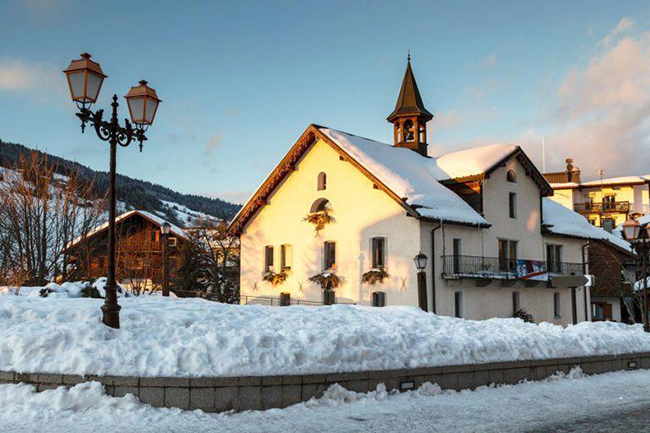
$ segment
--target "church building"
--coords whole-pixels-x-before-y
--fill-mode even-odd
[[[243,299],[281,299],[285,304],[309,301],[321,303],[352,303],[369,306],[415,306],[437,314],[475,319],[510,316],[525,311],[536,320],[565,325],[589,319],[589,290],[561,277],[586,275],[586,245],[595,238],[625,248],[625,242],[594,226],[575,212],[547,199],[554,191],[520,146],[497,144],[448,153],[438,157],[428,156],[427,125],[434,117],[423,104],[409,59],[396,106],[387,118],[395,133],[392,145],[322,126],[311,124],[232,221],[229,230],[241,239],[241,294]]]

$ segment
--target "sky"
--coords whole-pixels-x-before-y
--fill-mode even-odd
[[[393,127],[384,120],[394,107],[410,49],[413,69],[426,106],[436,117],[428,124],[431,155],[489,143],[518,143],[542,167],[541,141],[546,138],[546,171],[564,170],[564,158],[572,157],[586,179],[595,179],[602,168],[606,177],[650,174],[650,23],[650,4],[644,1],[411,1],[406,4],[384,1],[236,1],[150,1],[0,0],[0,138],[71,159],[97,170],[108,168],[108,147],[89,130],[82,136],[62,71],[82,52],[90,52],[108,76],[96,107],[108,109],[112,94],[122,96],[141,79],[147,79],[163,101],[142,154],[135,146],[118,150],[118,173],[168,186],[174,190],[243,202],[257,188],[311,122],[391,144]],[[121,118],[129,115],[122,103]]]

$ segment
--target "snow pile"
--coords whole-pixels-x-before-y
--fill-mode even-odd
[[[102,277],[92,282],[88,281],[66,282],[59,284],[52,282],[43,287],[10,287],[8,286],[0,287],[0,295],[11,295],[32,297],[55,298],[69,298],[92,297],[88,294],[84,294],[84,290],[91,288],[97,290],[97,294],[104,299],[105,291],[106,277]],[[118,297],[127,296],[131,295],[123,285],[118,284]]]
[[[423,216],[449,221],[474,224],[490,224],[456,194],[438,182],[436,175],[446,177],[435,164],[435,159],[425,158],[409,149],[399,148],[332,129],[322,128],[319,130],[336,143],[347,153],[386,185],[393,192],[401,198],[406,199],[409,204],[417,207],[417,211]]]
[[[543,223],[552,234],[575,236],[580,238],[602,240],[628,251],[632,251],[629,243],[621,238],[602,229],[591,225],[586,218],[575,212],[548,198],[543,198]]]
[[[343,305],[324,307],[278,307],[226,305],[199,299],[179,299],[155,297],[122,298],[121,330],[106,328],[101,322],[101,300],[84,298],[44,298],[0,295],[0,370],[28,372],[138,376],[223,376],[301,374],[389,369],[624,353],[650,350],[650,337],[641,327],[608,322],[584,323],[566,328],[546,323],[529,325],[518,319],[496,319],[477,321],[438,316],[410,307],[393,307],[377,308]]]

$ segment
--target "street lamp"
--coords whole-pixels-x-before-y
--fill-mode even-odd
[[[126,96],[128,102],[133,101],[133,107],[130,111],[132,121],[135,127],[126,118],[124,127],[120,126],[117,113],[118,103],[118,95],[113,95],[111,106],[112,110],[111,117],[108,121],[103,119],[104,110],[100,109],[94,112],[88,108],[97,101],[105,75],[98,62],[91,60],[91,54],[83,53],[80,59],[73,60],[65,71],[72,99],[76,103],[79,110],[77,115],[81,121],[82,134],[85,130],[86,123],[90,123],[94,128],[97,135],[101,140],[109,142],[110,146],[108,255],[108,273],[105,287],[106,293],[105,302],[101,309],[103,313],[103,323],[114,328],[119,328],[119,315],[120,307],[117,301],[117,288],[115,276],[116,229],[115,231],[116,205],[115,183],[116,175],[116,152],[118,144],[123,147],[127,147],[135,140],[139,141],[140,152],[146,138],[145,131],[153,122],[160,100],[153,89],[147,86],[147,82],[140,82],[139,86],[133,87]]]
[[[646,224],[644,237],[641,236],[642,232],[642,226],[638,220],[627,220],[623,225],[623,234],[626,240],[630,242],[637,255],[637,269],[640,261],[642,271],[643,281],[643,299],[642,303],[643,315],[643,324],[645,332],[650,332],[648,313],[648,254],[650,251],[650,246],[648,242],[650,239],[650,224]]]
[[[415,265],[418,272],[417,274],[418,294],[419,307],[423,310],[428,311],[427,299],[426,286],[426,275],[425,271],[428,257],[421,252],[419,252],[414,258]]]
[[[169,283],[167,253],[168,241],[168,237],[171,227],[169,223],[165,221],[161,226],[162,240],[162,269],[163,273],[162,280],[162,296],[169,297]]]

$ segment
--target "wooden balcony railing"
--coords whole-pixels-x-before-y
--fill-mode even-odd
[[[548,262],[538,260],[516,259],[509,259],[477,256],[447,255],[443,257],[443,277],[450,278],[471,277],[469,278],[528,279],[548,274],[559,275],[584,275],[584,269],[582,263]]]
[[[630,209],[630,203],[627,201],[622,201],[620,202],[589,203],[578,203],[574,204],[574,211],[584,214],[597,213],[629,213]]]

